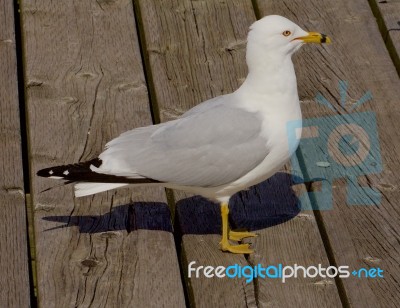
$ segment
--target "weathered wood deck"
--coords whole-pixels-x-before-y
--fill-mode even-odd
[[[1,146],[0,211],[0,307],[276,307],[396,307],[400,301],[400,213],[398,205],[400,198],[400,79],[400,2],[393,0],[314,1],[288,0],[91,0],[79,1],[23,0],[18,1],[2,0],[0,8],[0,142]],[[201,198],[183,193],[155,188],[122,189],[79,199],[73,198],[72,186],[61,186],[58,182],[36,177],[36,171],[43,167],[86,160],[99,154],[107,141],[132,128],[171,120],[203,100],[235,90],[246,77],[245,41],[249,25],[259,17],[280,13],[307,29],[329,34],[334,43],[328,47],[306,46],[294,57],[304,118],[327,117],[338,113],[316,103],[314,99],[318,91],[334,105],[340,106],[339,80],[349,82],[348,99],[352,104],[370,90],[374,97],[356,111],[373,111],[376,116],[383,168],[382,172],[358,177],[358,181],[379,191],[382,197],[378,206],[348,206],[345,179],[336,179],[333,186],[333,208],[329,210],[304,209],[310,203],[314,209],[325,207],[315,198],[304,198],[304,192],[322,189],[316,184],[294,184],[292,176],[283,172],[232,199],[231,222],[235,227],[258,230],[260,236],[250,241],[257,252],[249,256],[222,253],[218,248],[220,226],[219,207]],[[384,279],[340,278],[297,278],[283,283],[279,280],[258,278],[247,285],[243,278],[230,279],[188,278],[187,264],[194,261],[198,264],[215,266],[271,264],[304,265],[347,265],[351,268],[379,267],[384,270]],[[300,148],[297,154],[300,162],[303,154]],[[299,196],[303,202],[303,210],[299,209]]]

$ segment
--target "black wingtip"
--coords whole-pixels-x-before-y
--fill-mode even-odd
[[[37,176],[45,177],[49,177],[52,176],[52,168],[44,168],[46,169],[42,169],[36,172]]]
[[[65,180],[71,182],[87,182],[110,183],[125,183],[134,184],[157,183],[162,183],[154,179],[148,178],[128,178],[121,176],[111,175],[94,172],[91,170],[91,166],[100,167],[102,163],[101,159],[97,158],[92,160],[80,163],[67,165],[57,166],[52,167],[43,169],[37,171],[37,175],[43,177],[59,179]]]
[[[37,171],[36,175],[39,176],[44,177],[45,175],[45,169],[40,169],[42,170]]]
[[[92,165],[96,167],[100,166],[102,161],[98,158],[85,162],[75,164],[56,166],[43,169],[37,171],[37,175],[43,177],[47,177],[47,178],[51,177],[58,178],[67,179],[73,178],[74,181],[77,175],[81,175],[83,173],[91,173],[90,166]]]

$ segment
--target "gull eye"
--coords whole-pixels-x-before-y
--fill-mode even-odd
[[[282,34],[287,37],[287,36],[291,35],[291,31],[287,30],[285,30]]]

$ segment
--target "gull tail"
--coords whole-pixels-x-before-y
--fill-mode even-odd
[[[80,182],[74,185],[75,198],[76,197],[81,197],[91,195],[105,191],[106,191],[122,187],[130,185],[129,184],[117,183],[102,183],[84,182]]]
[[[101,159],[97,158],[89,161],[75,164],[64,165],[47,168],[38,171],[36,175],[54,179],[60,179],[68,181],[67,183],[77,183],[75,186],[75,196],[80,197],[97,193],[129,185],[130,184],[139,184],[160,183],[159,181],[148,178],[131,178],[109,174],[98,173],[92,170],[91,167],[99,168],[102,163]]]

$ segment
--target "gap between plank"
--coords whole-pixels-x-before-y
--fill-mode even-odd
[[[261,12],[258,5],[258,1],[256,0],[251,0],[252,5],[256,19],[258,20],[261,19],[262,15],[261,17]]]
[[[150,63],[148,53],[146,46],[146,39],[141,16],[140,6],[138,1],[133,1],[133,11],[135,19],[136,29],[138,37],[139,47],[143,65],[143,69],[145,80],[147,86],[149,103],[152,119],[153,124],[160,124],[160,116],[159,107],[157,102],[156,95],[153,78],[150,67]]]
[[[159,105],[157,101],[153,76],[151,72],[151,66],[148,52],[146,46],[146,39],[141,16],[140,4],[136,1],[133,1],[133,7],[137,32],[138,34],[139,47],[143,65],[145,80],[148,90],[148,95],[151,113],[153,124],[157,124],[161,123]],[[170,209],[174,233],[175,246],[179,260],[180,260],[179,264],[185,299],[186,306],[190,308],[190,298],[193,298],[193,294],[189,295],[193,292],[187,277],[186,278],[184,266],[187,266],[188,260],[185,260],[186,255],[182,246],[181,247],[182,234],[178,234],[179,228],[177,228],[178,223],[176,213],[176,204],[173,192],[173,190],[166,188],[165,190],[167,198],[167,202]],[[258,295],[259,287],[257,278],[254,278],[252,284],[253,284],[256,306],[259,307],[259,300]],[[251,0],[256,19],[259,20],[261,17],[260,11],[256,0]],[[244,255],[245,258],[248,265],[253,266],[252,262],[249,259],[249,255]]]
[[[153,124],[158,124],[161,122],[160,117],[160,112],[156,96],[156,91],[154,85],[154,80],[151,72],[149,56],[146,46],[146,39],[141,14],[140,6],[138,2],[134,0],[133,5],[133,10],[138,38],[140,54],[142,59],[144,75],[148,91],[148,97],[152,120]],[[174,226],[175,217],[176,203],[171,189],[165,188],[165,192],[168,206],[170,210],[171,214],[172,226]],[[175,245],[177,246],[176,240]]]
[[[259,300],[259,282],[258,277],[254,277],[252,281],[254,291],[254,295],[256,307],[260,307]],[[250,256],[249,254],[245,254],[244,256],[248,264],[253,268],[255,267],[255,264],[250,260]]]
[[[26,194],[30,193],[30,184],[29,161],[28,136],[27,129],[27,117],[25,105],[24,71],[23,56],[22,43],[22,39],[20,23],[21,23],[20,17],[20,13],[19,4],[14,0],[14,13],[15,35],[16,56],[17,64],[18,89],[19,109],[20,124],[21,142],[21,147],[23,163],[23,168],[24,190]]]
[[[24,59],[22,45],[21,21],[19,1],[14,1],[13,7],[14,11],[15,47],[16,51],[17,71],[18,96],[19,108],[21,144],[22,166],[24,186],[26,219],[27,245],[28,258],[29,262],[28,266],[29,270],[30,300],[31,308],[37,308],[37,297],[35,253],[35,247],[34,228],[32,210],[30,202],[30,185],[31,181],[30,176],[29,153],[28,138],[28,127],[27,123],[28,119],[25,103],[24,70]]]
[[[329,264],[332,266],[338,267],[338,265],[334,255],[332,246],[330,242],[323,218],[319,210],[314,208],[319,208],[319,206],[315,198],[315,197],[308,195],[310,202],[312,206],[317,225],[328,259]],[[339,296],[343,307],[347,308],[351,307],[347,293],[343,283],[343,280],[337,276],[335,278],[335,283],[338,290]],[[295,154],[297,157],[301,171],[304,175],[308,176],[307,170],[305,167],[304,159],[302,153],[298,149]],[[309,192],[309,188],[313,189],[312,184],[306,187]]]
[[[151,66],[148,51],[146,47],[146,38],[141,15],[140,5],[137,1],[133,1],[133,10],[140,51],[143,67],[144,76],[148,91],[148,97],[150,110],[153,124],[157,124],[161,123],[159,106],[157,100],[153,76],[150,68]],[[165,192],[167,200],[167,204],[171,213],[171,221],[173,228],[174,243],[177,254],[181,280],[183,288],[185,301],[185,305],[189,308],[189,300],[188,291],[185,282],[184,271],[180,253],[181,253],[181,245],[182,235],[176,233],[177,228],[176,227],[177,222],[176,217],[176,204],[172,189],[165,188]]]
[[[400,78],[400,56],[397,51],[395,47],[389,34],[389,30],[386,25],[382,14],[380,10],[376,1],[378,0],[368,0],[369,5],[377,23],[380,32],[391,59],[394,65],[399,76]]]

